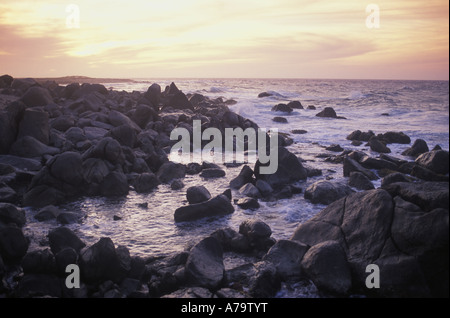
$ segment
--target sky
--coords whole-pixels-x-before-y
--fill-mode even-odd
[[[9,74],[15,77],[56,77],[73,75],[116,78],[309,78],[449,80],[449,0],[346,0],[340,1],[300,0],[159,0],[0,0],[0,74]]]

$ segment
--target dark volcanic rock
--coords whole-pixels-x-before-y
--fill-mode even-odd
[[[260,206],[257,199],[253,198],[248,198],[248,197],[246,198],[242,198],[238,200],[236,204],[241,208],[244,209],[258,209]]]
[[[363,174],[360,172],[355,171],[350,173],[349,181],[348,182],[349,186],[354,187],[357,189],[362,190],[370,190],[375,188],[371,181]]]
[[[251,183],[247,183],[239,189],[239,193],[245,196],[256,198],[261,196],[260,192],[259,192],[258,188]]]
[[[288,103],[287,106],[293,109],[303,109],[303,107],[300,101],[292,101]]]
[[[309,200],[316,205],[318,203],[327,205],[353,192],[351,188],[346,185],[332,182],[325,180],[321,180],[314,183],[306,189],[304,197]]]
[[[134,180],[133,185],[137,193],[148,193],[154,190],[160,183],[158,179],[153,173],[149,172],[147,173],[143,173],[141,174]]]
[[[49,143],[49,117],[47,112],[30,109],[26,109],[22,120],[19,126],[18,138],[29,136],[33,137],[37,140],[46,145],[50,144]]]
[[[341,152],[345,150],[339,145],[337,144],[333,144],[331,145],[327,147],[326,146],[326,150],[336,152]]]
[[[81,241],[78,237],[73,231],[66,227],[61,226],[57,228],[50,231],[48,235],[50,247],[53,254],[55,255],[63,249],[68,247],[72,248],[79,253],[84,246],[85,248],[85,243]]]
[[[256,179],[260,179],[267,182],[273,187],[277,187],[297,181],[307,179],[307,172],[298,158],[292,153],[282,147],[278,147],[278,166],[276,172],[272,174],[261,174],[260,172],[261,164],[259,160],[256,162],[254,170]]]
[[[415,157],[423,153],[429,152],[429,149],[427,143],[422,139],[417,139],[411,147],[402,152],[402,155],[408,156]]]
[[[410,144],[411,142],[411,138],[402,132],[398,132],[390,131],[383,134],[379,134],[377,137],[389,144],[392,143],[406,144]]]
[[[225,172],[223,169],[217,168],[206,168],[208,169],[203,169],[201,173],[200,174],[201,177],[206,178],[218,178],[223,177],[225,176]]]
[[[420,155],[415,161],[415,162],[424,167],[436,173],[446,175],[449,171],[449,152],[442,150],[437,150],[435,151],[427,152]]]
[[[335,111],[332,107],[325,107],[322,111],[316,114],[316,117],[334,118],[341,119],[346,119],[346,118],[341,116],[337,116],[336,112]]]
[[[190,204],[194,204],[201,203],[207,201],[211,198],[211,195],[209,191],[203,186],[192,186],[187,189],[186,194],[187,199],[189,203]]]
[[[22,209],[18,208],[12,204],[8,203],[1,203],[0,201],[0,222],[1,222],[5,224],[13,223],[19,227],[20,227],[24,226],[26,222],[25,213]]]
[[[309,248],[308,246],[299,242],[288,240],[278,240],[270,249],[264,257],[263,260],[274,264],[278,274],[280,276],[285,280],[293,277],[297,278],[302,277],[303,272],[300,265],[303,258],[305,254]]]
[[[278,117],[274,117],[272,120],[275,122],[282,123],[288,123],[288,120],[286,118],[277,116]]]
[[[40,157],[44,155],[54,155],[59,153],[61,151],[57,148],[48,146],[42,143],[33,137],[29,136],[25,136],[17,140],[11,147],[10,154],[15,155],[20,157],[33,158]]]
[[[21,99],[27,106],[31,107],[40,106],[44,106],[49,104],[53,102],[53,98],[52,98],[50,93],[47,89],[42,87],[34,86],[35,87],[30,87],[22,97]]]
[[[117,252],[113,242],[110,238],[101,238],[98,242],[86,249],[82,254],[80,260],[80,268],[82,279],[88,282],[99,282],[109,280],[117,282],[124,278],[125,274],[130,268],[126,266],[120,256]]]
[[[292,108],[285,104],[277,104],[279,105],[275,105],[271,110],[277,112],[283,112],[290,113],[294,110]]]
[[[234,212],[234,208],[230,202],[230,199],[224,195],[219,195],[205,202],[184,206],[179,208],[175,210],[174,216],[175,222],[192,221],[200,218],[214,216],[230,214]]]
[[[376,137],[372,137],[369,141],[369,145],[371,149],[372,150],[376,152],[383,153],[389,153],[392,151]]]
[[[382,270],[382,282],[379,289],[372,289],[366,293],[388,297],[424,297],[448,295],[448,183],[424,182],[422,183],[394,183],[386,187],[389,193],[383,189],[371,190],[352,194],[333,203],[314,217],[297,228],[292,239],[305,243],[311,246],[330,240],[337,241],[345,252],[352,274],[352,285],[364,291],[367,275],[365,271],[367,264],[377,264]]]
[[[222,283],[224,276],[223,251],[221,246],[215,238],[211,237],[207,237],[194,246],[190,252],[185,267],[187,279],[193,285],[213,289],[217,289]]]
[[[159,180],[163,183],[167,183],[172,180],[175,179],[185,178],[186,168],[184,165],[177,163],[170,162],[166,162],[161,166],[156,174]]]
[[[13,225],[4,225],[0,224],[0,255],[5,263],[14,263],[19,261],[26,253],[28,249],[29,243],[28,239],[24,235],[21,229]]]
[[[129,188],[128,181],[126,175],[121,172],[113,171],[107,175],[103,180],[100,185],[100,191],[103,196],[111,197],[116,196],[123,196],[128,194]]]
[[[309,249],[304,256],[301,265],[306,274],[318,288],[328,291],[334,294],[343,295],[347,294],[352,286],[352,280],[350,268],[347,262],[346,255],[339,243],[335,241],[325,241],[314,246]]]
[[[425,182],[414,183],[408,182],[401,182],[391,183],[382,187],[393,196],[399,196],[408,201],[417,205],[425,211],[430,211],[439,208],[449,209],[449,182]]]
[[[242,187],[244,185],[248,183],[252,182],[253,175],[254,173],[252,169],[247,165],[244,165],[241,170],[238,176],[234,178],[234,179],[230,181],[230,187],[234,189],[238,189]]]
[[[265,92],[261,92],[263,93],[258,94],[258,98],[269,97],[273,95],[273,94]]]
[[[381,186],[383,187],[388,185],[389,184],[399,182],[410,182],[410,181],[403,173],[397,172],[388,175],[381,180]]]

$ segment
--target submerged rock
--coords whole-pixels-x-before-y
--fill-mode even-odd
[[[230,201],[230,199],[224,195],[219,195],[207,201],[195,204],[192,204],[178,208],[175,212],[174,215],[175,222],[191,221],[206,217],[217,216],[223,215],[230,214],[234,212],[234,208]]]

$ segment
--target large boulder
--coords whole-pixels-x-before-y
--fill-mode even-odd
[[[416,157],[421,154],[424,153],[429,152],[429,149],[427,143],[422,139],[417,139],[410,148],[409,148],[402,152],[402,155],[414,157]]]
[[[207,201],[195,204],[191,204],[186,206],[183,206],[175,210],[174,216],[175,222],[191,221],[206,217],[217,216],[223,215],[230,214],[234,212],[234,208],[230,201],[228,197],[222,194],[215,197]]]
[[[0,256],[5,263],[15,263],[21,260],[26,253],[28,249],[29,244],[29,240],[25,237],[21,229],[14,225],[4,225],[0,224]]]
[[[115,139],[122,145],[127,147],[134,148],[135,145],[137,140],[137,136],[135,131],[131,126],[127,125],[121,125],[114,128],[110,131],[110,135]]]
[[[195,286],[204,287],[210,289],[217,289],[222,284],[225,268],[223,262],[223,251],[219,242],[214,237],[207,237],[195,245],[191,250],[185,266],[185,270],[188,281],[191,284]]]
[[[302,277],[302,270],[300,265],[303,258],[309,247],[303,243],[289,240],[278,240],[269,250],[262,260],[269,262],[274,264],[276,269],[279,276],[286,280],[290,278],[297,278]]]
[[[153,106],[157,108],[160,102],[161,96],[161,87],[159,84],[153,83],[148,89],[144,96],[148,101],[150,101]]]
[[[125,174],[119,171],[112,171],[104,178],[100,185],[100,193],[104,196],[108,197],[121,196],[128,194],[129,190],[128,180]]]
[[[348,293],[352,286],[352,280],[350,267],[347,262],[346,255],[339,243],[335,241],[325,241],[314,246],[309,249],[304,256],[302,261],[301,266],[305,273],[317,288],[333,293],[333,294],[344,295]]]
[[[389,144],[393,143],[406,144],[410,144],[411,140],[409,136],[408,136],[402,132],[389,131],[385,133],[377,135],[377,137]]]
[[[125,158],[120,143],[116,140],[110,137],[105,137],[94,146],[93,146],[87,151],[83,155],[83,159],[92,158],[97,158],[101,159],[106,160],[113,164],[124,164]]]
[[[24,136],[16,141],[11,147],[10,154],[22,157],[30,158],[34,158],[41,157],[45,155],[54,155],[59,153],[61,151],[57,148],[48,146],[39,141],[33,137],[29,136]]]
[[[449,171],[449,152],[442,150],[437,150],[435,151],[427,152],[420,155],[415,161],[415,162],[424,167],[438,174],[447,174]]]
[[[7,224],[12,223],[20,227],[24,226],[26,222],[25,213],[22,209],[18,208],[14,205],[9,203],[1,203],[0,201],[0,225],[2,221],[2,223]]]
[[[386,185],[382,187],[393,196],[398,196],[418,206],[423,210],[427,212],[439,208],[449,209],[449,182],[426,182],[420,182],[416,183],[408,182],[397,182]]]
[[[160,167],[156,174],[159,180],[163,183],[169,183],[171,180],[176,179],[184,178],[186,173],[186,167],[183,165],[178,163],[170,162],[166,162]]]
[[[280,187],[290,183],[298,181],[307,179],[307,170],[305,169],[297,156],[289,151],[283,147],[278,147],[278,164],[276,172],[272,174],[260,174],[260,168],[262,165],[258,159],[255,165],[254,171],[256,179],[260,179],[267,182],[270,186],[274,187]]]
[[[49,163],[49,169],[52,176],[64,183],[74,186],[78,186],[84,181],[83,172],[83,163],[82,158],[80,154],[75,152],[66,152],[56,156]]]
[[[176,109],[183,109],[181,110],[188,109],[192,110],[194,109],[192,105],[183,92],[179,91],[178,91],[171,97],[170,98],[166,106],[170,106]]]
[[[45,106],[53,102],[53,99],[50,93],[46,88],[35,86],[33,86],[28,89],[21,99],[26,105],[30,107],[41,106]]]
[[[73,248],[78,254],[82,248],[86,246],[84,242],[70,229],[61,225],[60,227],[53,229],[48,234],[49,243],[52,253],[56,255],[58,253],[62,250],[66,248]]]
[[[22,120],[19,126],[18,138],[29,136],[33,137],[42,143],[48,145],[49,143],[49,117],[47,112],[30,109],[26,109]]]
[[[348,186],[344,184],[338,183],[325,180],[321,180],[314,183],[307,188],[304,195],[305,199],[309,200],[316,205],[318,203],[327,205],[353,192],[353,190]]]
[[[360,288],[369,294],[383,295],[390,297],[408,297],[441,296],[448,295],[448,184],[432,183],[394,183],[387,186],[388,192],[382,189],[371,190],[352,194],[331,204],[314,217],[297,228],[292,238],[311,246],[331,240],[338,242],[346,254],[351,271],[353,287]],[[370,264],[378,264],[382,275],[381,288],[371,291],[364,287],[367,276],[366,266]],[[423,212],[422,207],[412,203],[411,200],[426,202],[435,200],[434,204],[425,204],[430,212]],[[418,193],[422,193],[422,200],[417,200]],[[446,200],[441,199],[440,195],[447,196]],[[423,193],[427,188],[428,196]],[[433,186],[435,191],[430,191]]]
[[[128,259],[128,265],[126,259],[121,259],[121,254],[117,252],[113,242],[110,238],[106,237],[102,238],[96,243],[85,250],[81,255],[79,265],[80,265],[81,277],[85,282],[100,282],[110,280],[117,282],[124,278],[126,274],[130,269]]]

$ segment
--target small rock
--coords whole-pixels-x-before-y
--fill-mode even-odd
[[[195,204],[207,201],[211,198],[211,195],[209,191],[203,186],[192,186],[194,187],[189,187],[186,192],[186,196],[189,203],[190,204]]]
[[[276,105],[271,109],[272,111],[281,112],[291,113],[293,110],[292,108],[285,104],[279,104],[277,105]]]
[[[224,177],[225,175],[225,171],[221,169],[213,168],[209,168],[207,169],[203,169],[201,173],[200,174],[201,177],[206,178],[217,178]]]
[[[273,95],[273,94],[265,92],[261,92],[263,93],[258,94],[258,98],[269,97]]]
[[[256,198],[261,196],[261,195],[257,187],[256,187],[251,183],[247,183],[239,189],[239,193],[245,196]]]
[[[248,198],[242,198],[238,200],[236,204],[243,209],[258,209],[260,206],[257,199],[253,198]]]
[[[179,179],[176,179],[172,181],[170,186],[171,186],[172,191],[173,190],[179,190],[183,188],[184,186],[184,185],[183,181]]]
[[[286,118],[277,116],[278,117],[274,117],[272,120],[272,121],[280,123],[288,123],[288,120]]]
[[[306,130],[296,129],[290,131],[292,132],[290,133],[295,134],[306,134],[307,132]]]
[[[326,146],[326,150],[336,152],[341,152],[345,150],[339,145],[337,144],[333,144],[331,145],[327,147]]]

